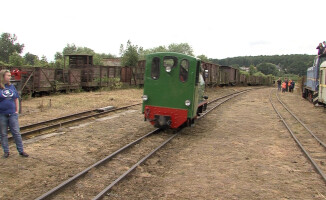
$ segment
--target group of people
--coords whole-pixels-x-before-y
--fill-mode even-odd
[[[282,91],[283,93],[286,92],[293,92],[295,86],[295,82],[292,80],[290,79],[289,81],[286,77],[282,83],[282,80],[279,78],[277,81],[278,87],[278,91]]]
[[[319,44],[316,49],[318,49],[318,56],[324,54],[326,54],[326,43],[324,40],[323,43],[319,43]]]

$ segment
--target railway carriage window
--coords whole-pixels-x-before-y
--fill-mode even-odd
[[[180,81],[185,82],[187,81],[188,77],[189,65],[189,61],[185,59],[183,59],[180,64],[180,73],[179,75]]]
[[[172,56],[165,56],[163,62],[163,64],[167,72],[169,72],[173,69],[172,68],[176,67],[178,61],[176,57]]]
[[[154,57],[152,61],[151,72],[152,79],[154,79],[155,80],[159,78],[160,72],[160,58],[156,57]]]

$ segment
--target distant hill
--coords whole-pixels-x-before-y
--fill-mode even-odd
[[[240,67],[244,66],[249,67],[251,65],[257,66],[261,63],[272,63],[279,66],[283,72],[287,73],[296,74],[301,76],[306,74],[306,70],[313,65],[313,60],[314,62],[315,55],[299,54],[294,54],[292,55],[284,55],[262,56],[246,56],[229,58],[221,59],[210,59],[212,62],[217,64],[224,65],[231,65],[233,66]]]

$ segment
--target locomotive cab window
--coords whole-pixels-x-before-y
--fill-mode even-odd
[[[176,57],[172,56],[165,56],[163,62],[163,64],[165,68],[166,72],[171,72],[172,68],[176,67],[178,61]]]
[[[160,72],[160,58],[156,57],[154,57],[152,61],[151,70],[151,75],[152,79],[154,79],[155,80],[159,78]]]
[[[180,72],[179,77],[181,82],[186,82],[188,78],[189,66],[189,61],[185,59],[183,59],[180,64]]]
[[[195,83],[197,86],[199,82],[199,78],[200,68],[201,70],[200,65],[201,65],[200,61],[197,61],[196,72],[196,79]]]

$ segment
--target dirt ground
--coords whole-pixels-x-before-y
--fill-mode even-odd
[[[179,136],[147,161],[126,179],[111,191],[105,199],[326,199],[326,189],[325,184],[299,149],[286,129],[276,115],[269,102],[268,98],[270,87],[253,91],[239,96],[218,108],[203,119],[197,121],[195,126],[183,129]],[[105,118],[90,121],[86,124],[71,128],[66,128],[48,138],[30,141],[25,141],[25,149],[30,155],[29,159],[20,157],[12,144],[11,149],[11,154],[8,159],[0,158],[0,199],[34,199],[53,187],[141,135],[153,129],[149,122],[144,122],[140,110],[140,105],[124,111],[115,113]],[[82,93],[32,99],[24,102],[25,111],[30,110],[28,114],[20,115],[21,123],[30,123],[35,120],[53,117],[98,107],[117,104],[123,101],[127,104],[140,102],[141,89],[130,89],[118,91],[87,94]],[[322,108],[316,108],[297,94],[280,94],[283,101],[314,131],[325,141],[326,133],[326,111]],[[207,89],[210,99],[230,93],[245,88],[237,87]],[[47,98],[52,98],[52,106],[42,111],[38,106],[41,99],[45,103]],[[69,103],[63,103],[56,108],[54,102],[65,102],[60,98],[65,99],[69,98]],[[87,199],[76,195],[72,199]]]
[[[47,120],[58,117],[76,113],[84,111],[103,107],[110,106],[120,107],[141,102],[141,97],[143,92],[142,89],[125,89],[123,90],[104,91],[90,92],[86,92],[63,94],[47,96],[35,98],[31,98],[27,100],[22,100],[22,112],[20,115],[19,121],[21,126]]]

